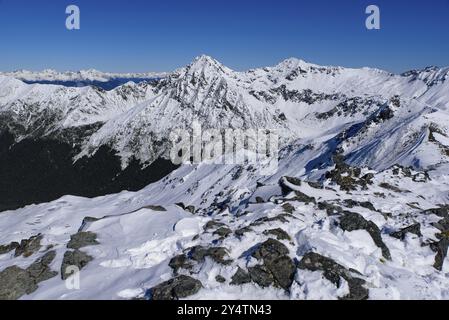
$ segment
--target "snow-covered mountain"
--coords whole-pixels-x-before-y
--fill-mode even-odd
[[[79,88],[60,85],[28,84],[9,75],[0,77],[0,210],[16,209],[0,213],[0,298],[105,298],[109,299],[132,298],[173,299],[182,298],[275,298],[306,299],[335,298],[366,299],[449,298],[446,288],[448,235],[449,90],[448,69],[433,67],[397,75],[371,68],[356,69],[316,65],[292,58],[273,66],[241,72],[232,70],[209,56],[200,56],[186,67],[148,81],[127,83],[107,91],[94,86]],[[279,163],[276,172],[266,175],[266,164],[184,164],[178,167],[170,163],[169,154],[172,145],[168,135],[177,129],[191,129],[195,121],[204,129],[254,129],[275,130],[280,133]],[[65,268],[70,265],[81,268],[81,289],[67,290]],[[75,196],[101,197],[89,199]]]
[[[307,146],[302,153],[303,176],[317,175],[332,163],[332,156],[337,150],[343,152],[349,164],[367,166],[379,170],[385,169],[396,163],[422,169],[447,161],[448,153],[448,92],[447,69],[430,68],[398,75],[375,69],[355,69],[314,65],[294,58],[288,59],[273,67],[255,69],[244,72],[233,71],[209,56],[200,56],[189,65],[158,79],[138,83],[130,82],[108,91],[94,86],[79,88],[56,85],[28,84],[11,77],[0,76],[0,119],[3,131],[13,136],[7,147],[11,155],[1,163],[16,163],[24,158],[19,143],[37,139],[67,144],[63,155],[53,147],[50,153],[59,167],[70,167],[73,161],[81,168],[104,157],[118,158],[120,168],[111,169],[109,180],[114,193],[124,186],[115,186],[116,175],[130,167],[146,167],[158,161],[168,161],[171,142],[168,138],[170,133],[179,128],[191,129],[193,121],[199,122],[203,129],[272,129],[280,133],[281,146],[286,146],[294,141],[299,145]],[[67,192],[91,196],[103,194],[107,191],[84,193],[84,181],[75,187],[66,190],[58,188],[53,197],[61,196]],[[139,185],[133,185],[134,176],[127,179],[126,189],[136,190],[162,176],[157,175],[149,180],[139,178]],[[4,175],[5,190],[10,180],[24,175],[18,171],[15,177]],[[48,156],[34,160],[47,169]],[[53,185],[53,179],[62,180],[64,173],[57,173],[46,184]],[[38,197],[19,204],[52,199]],[[10,169],[15,172],[28,165],[24,164]],[[164,175],[173,168],[165,166]]]
[[[108,145],[119,152],[125,167],[130,157],[135,157],[142,162],[150,162],[160,156],[167,156],[167,136],[175,128],[188,128],[196,119],[206,128],[260,128],[281,130],[284,143],[299,139],[305,144],[312,144],[317,150],[325,147],[331,139],[351,129],[340,144],[351,163],[367,165],[377,169],[383,169],[395,163],[417,166],[421,168],[444,161],[446,155],[445,140],[447,133],[448,86],[447,69],[434,68],[397,75],[374,69],[352,69],[337,67],[322,67],[296,59],[288,59],[273,67],[240,72],[233,71],[208,56],[201,56],[186,67],[178,70],[159,80],[137,84],[129,83],[107,92],[93,87],[81,88],[68,88],[59,86],[27,85],[10,78],[1,78],[0,95],[1,114],[13,119],[7,122],[20,125],[20,136],[31,135],[39,128],[38,135],[47,135],[57,130],[100,122],[104,124],[84,142],[79,156],[91,155],[103,145]],[[35,123],[42,113],[46,113],[46,124]],[[433,155],[429,158],[422,155],[424,149]],[[438,138],[428,139],[432,132],[436,132]]]
[[[102,72],[94,69],[75,71],[77,72],[72,71],[60,72],[51,69],[47,69],[42,71],[37,71],[19,70],[11,72],[1,72],[0,75],[11,77],[21,80],[28,81],[79,81],[87,81],[85,80],[93,81],[106,82],[118,78],[127,78],[131,79],[148,78],[164,78],[168,73],[157,72],[137,73],[116,73]]]
[[[365,169],[357,170],[338,162],[323,183],[307,182],[281,174],[296,174],[302,169],[294,150],[281,156],[279,173],[261,178],[261,169],[250,166],[185,165],[163,179],[136,193],[126,192],[93,199],[65,196],[53,202],[5,212],[0,217],[0,299],[307,299],[448,299],[447,225],[449,193],[447,165],[428,172],[420,172],[397,166],[379,173]],[[67,267],[79,268],[80,288],[72,288],[77,280],[71,277]]]
[[[106,90],[109,90],[126,83],[132,81],[137,83],[154,79],[159,79],[165,77],[167,73],[158,72],[136,73],[109,73],[103,72],[93,69],[77,71],[77,72],[70,71],[60,72],[50,69],[40,71],[19,70],[11,72],[0,72],[0,75],[17,79],[29,84],[39,83],[40,84],[57,84],[72,87],[83,87],[91,85],[100,87]]]

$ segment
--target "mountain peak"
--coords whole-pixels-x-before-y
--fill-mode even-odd
[[[212,76],[219,74],[229,74],[233,71],[219,62],[213,58],[207,55],[202,55],[195,58],[192,63],[185,67],[180,70],[187,75],[192,75],[201,73],[207,76],[207,77]]]
[[[292,69],[300,67],[303,69],[305,69],[311,66],[316,66],[316,65],[309,63],[301,59],[295,58],[296,57],[291,57],[280,62],[277,66],[279,68],[283,68]]]
[[[226,68],[225,66],[210,56],[206,55],[203,54],[195,58],[193,62],[189,65],[190,70],[196,71],[211,68],[218,69],[222,69]]]

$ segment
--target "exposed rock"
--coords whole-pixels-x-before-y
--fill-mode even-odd
[[[73,274],[69,273],[66,273],[67,268],[70,266],[74,266],[78,268],[80,270],[84,268],[89,262],[93,260],[93,258],[82,251],[76,250],[72,251],[66,251],[64,255],[61,267],[61,278],[64,280],[71,276]]]
[[[267,268],[272,274],[275,280],[275,284],[288,291],[293,281],[296,270],[296,265],[290,257],[286,256],[283,256],[272,260],[270,259],[264,259],[264,264]]]
[[[224,227],[222,227],[218,229],[212,234],[217,235],[219,235],[221,237],[226,237],[230,235],[231,233],[232,235],[232,230],[228,228]]]
[[[187,206],[185,208],[186,212],[187,211],[191,213],[191,214],[195,214],[196,210],[195,206],[191,205]]]
[[[377,211],[373,204],[372,203],[367,201],[365,202],[361,202],[350,199],[345,199],[344,202],[345,206],[349,208],[352,208],[357,206],[362,207],[368,209],[372,211]]]
[[[196,208],[192,205],[187,206],[183,203],[176,203],[176,205],[177,205],[183,209],[184,210],[189,212],[193,214],[195,214],[196,210]]]
[[[286,203],[282,205],[282,207],[284,210],[286,212],[290,214],[291,214],[295,211],[295,207],[289,203]]]
[[[343,211],[342,207],[326,202],[323,201],[318,203],[318,209],[326,211],[327,215],[332,216],[337,215],[342,213]]]
[[[15,257],[22,255],[25,257],[28,257],[40,250],[41,246],[40,242],[43,238],[43,236],[39,234],[40,235],[34,236],[33,236],[28,239],[21,240],[20,244],[19,245],[15,250]]]
[[[101,220],[98,218],[90,217],[88,216],[84,218],[83,219],[81,226],[78,230],[78,232],[80,232],[87,228],[90,223]]]
[[[253,257],[259,260],[262,259],[266,259],[273,260],[273,259],[281,257],[281,256],[288,255],[289,251],[286,246],[277,240],[269,238],[271,239],[269,239],[263,243],[258,245],[252,254]]]
[[[34,280],[27,271],[16,266],[11,266],[0,272],[0,300],[17,300],[22,296],[34,292],[38,287]]]
[[[368,173],[361,177],[361,180],[363,180],[365,184],[373,184],[373,183],[372,179],[374,178],[374,174],[372,173]]]
[[[303,257],[298,266],[300,269],[314,271],[322,271],[324,277],[338,287],[340,287],[342,278],[348,282],[349,290],[349,294],[342,299],[357,300],[364,300],[368,298],[369,294],[369,290],[364,287],[365,281],[352,275],[355,271],[347,269],[333,260],[313,252],[309,252]]]
[[[240,285],[245,284],[251,282],[251,278],[249,274],[239,267],[238,268],[238,269],[231,279],[232,280],[230,284],[233,285]]]
[[[188,276],[180,275],[175,278],[168,281],[162,283],[150,289],[149,293],[153,301],[154,300],[178,300],[181,298],[185,298],[195,294],[203,287],[200,281]]]
[[[189,251],[188,256],[191,259],[197,262],[204,262],[205,258],[208,257],[210,258],[217,263],[219,263],[225,265],[229,265],[232,261],[233,260],[228,260],[224,258],[228,256],[226,248],[220,247],[213,247],[207,248],[200,246],[195,246]]]
[[[287,232],[280,228],[275,228],[277,229],[273,229],[264,231],[264,234],[267,235],[273,235],[275,236],[277,240],[286,240],[291,241],[291,237],[289,236]]]
[[[252,228],[248,227],[244,227],[239,229],[234,232],[236,236],[241,237],[246,233],[248,232],[252,232],[253,230]]]
[[[79,249],[83,247],[94,245],[98,245],[100,243],[96,240],[97,236],[98,235],[92,232],[88,231],[89,232],[79,232],[71,236],[70,240],[67,245],[67,248],[72,249]]]
[[[434,265],[434,268],[441,271],[442,269],[445,258],[446,258],[449,245],[449,238],[447,237],[443,237],[440,241],[431,245],[432,250],[436,253]]]
[[[412,177],[412,172],[410,167],[404,167],[398,164],[396,164],[393,168],[392,173],[395,175],[399,175],[401,172],[404,177]]]
[[[227,226],[223,223],[219,222],[215,220],[212,220],[207,222],[203,229],[206,231],[207,231],[211,229],[215,229],[220,227],[224,227]]]
[[[361,168],[352,167],[345,163],[343,155],[338,153],[333,156],[333,160],[335,164],[335,169],[329,171],[325,174],[325,178],[330,180],[340,186],[341,190],[348,191],[356,190],[357,186],[361,186],[365,189],[368,182],[366,178],[359,178],[361,173]]]
[[[399,188],[388,183],[384,182],[379,184],[380,187],[394,192],[401,193],[406,192],[406,191]]]
[[[279,181],[279,186],[281,187],[282,193],[285,196],[289,194],[290,192],[295,191],[295,189],[288,185],[290,184],[296,186],[301,186],[301,180],[297,178],[291,177],[282,177]]]
[[[307,182],[310,187],[317,189],[323,189],[323,187],[321,183],[312,181],[309,181]]]
[[[287,223],[289,222],[288,218],[290,218],[291,219],[295,217],[289,214],[280,214],[276,216],[271,218],[265,217],[258,219],[252,223],[251,224],[250,226],[257,226],[262,225],[266,223],[279,221],[283,223]]]
[[[220,283],[225,283],[226,281],[226,280],[223,276],[219,275],[218,274],[215,278],[216,281]]]
[[[448,217],[449,219],[449,207],[445,206],[440,206],[442,207],[429,209],[424,211],[425,214],[434,214],[440,217],[444,217],[442,218]]]
[[[403,240],[404,240],[405,237],[407,233],[411,233],[417,235],[418,237],[422,237],[421,231],[421,227],[419,223],[417,223],[402,229],[398,231],[392,233],[391,236],[398,239]]]
[[[19,243],[17,242],[11,242],[10,244],[6,245],[0,245],[0,255],[5,254],[11,251],[16,249],[19,245]]]
[[[311,203],[316,204],[316,199],[313,197],[311,197],[299,191],[294,191],[295,196],[292,198],[288,200],[292,200],[297,201],[307,204]]]
[[[256,184],[256,188],[260,188],[265,186],[265,184],[261,182],[258,181]]]
[[[180,268],[181,269],[186,269],[188,270],[192,268],[193,266],[192,262],[189,260],[185,254],[181,254],[174,257],[170,260],[169,265],[174,271],[175,274],[177,274]]]
[[[59,273],[51,270],[49,266],[52,262],[56,256],[56,251],[49,251],[42,257],[36,261],[31,265],[27,269],[27,271],[30,275],[35,281],[37,283],[50,279],[56,276]]]
[[[263,260],[263,264],[248,269],[250,277],[253,281],[262,287],[266,287],[273,285],[288,290],[293,282],[296,266],[290,257],[287,256],[289,252],[286,246],[274,239],[269,239],[258,246],[252,254],[252,256],[258,260]]]
[[[263,288],[270,287],[268,286],[274,285],[275,281],[273,275],[270,270],[269,271],[265,265],[256,265],[256,266],[248,268],[250,279],[254,282]]]
[[[265,202],[263,198],[259,196],[257,198],[256,196],[256,200],[255,198],[257,204],[261,204]]]
[[[371,236],[375,244],[380,248],[381,248],[383,257],[391,261],[391,255],[389,250],[385,244],[382,239],[380,230],[376,224],[363,218],[360,214],[351,212],[345,212],[343,216],[340,219],[340,227],[345,231],[349,232],[357,230],[366,230]]]
[[[49,264],[54,260],[56,254],[53,250],[46,253],[43,257],[37,260],[25,270],[15,266],[8,267],[0,273],[0,300],[14,300],[18,299],[24,295],[30,294],[37,290],[40,282],[47,280],[57,275],[57,272],[53,271],[49,268]]]
[[[165,212],[167,211],[163,206],[155,205],[150,205],[143,208],[148,209],[155,211],[161,212]]]
[[[439,230],[444,233],[449,231],[449,217],[445,218],[444,218],[435,223],[432,224],[433,226]]]

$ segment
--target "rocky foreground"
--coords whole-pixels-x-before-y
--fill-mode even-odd
[[[317,299],[449,299],[447,251],[449,243],[448,171],[444,166],[428,171],[419,172],[399,165],[382,172],[350,167],[335,156],[335,165],[320,182],[308,182],[288,176],[274,176],[262,182],[251,166],[233,167],[184,166],[161,181],[135,193],[128,192],[92,199],[67,196],[50,203],[0,213],[0,299]],[[71,265],[80,269],[80,289],[67,289],[66,282],[74,279],[66,272]]]

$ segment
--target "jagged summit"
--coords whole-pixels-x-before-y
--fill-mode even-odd
[[[176,73],[189,76],[197,75],[201,75],[209,78],[218,74],[230,74],[234,72],[232,70],[210,56],[206,55],[200,55],[193,60],[190,64],[185,67],[181,69]]]
[[[282,61],[275,66],[278,68],[283,68],[292,69],[300,67],[301,68],[306,69],[310,67],[318,67],[318,65],[304,61],[304,60],[293,57],[291,57]]]
[[[408,71],[402,74],[402,76],[411,78],[414,80],[420,80],[425,82],[428,86],[432,86],[439,83],[442,83],[449,79],[449,67],[442,68],[434,66],[430,66],[423,69],[413,70]]]

